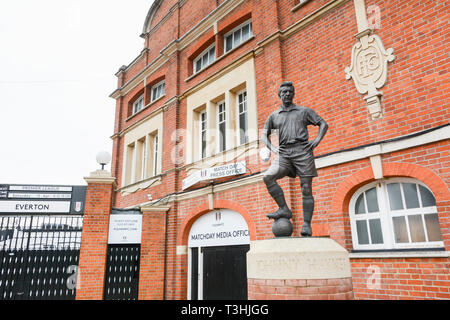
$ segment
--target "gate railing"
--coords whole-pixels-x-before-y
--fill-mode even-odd
[[[51,215],[22,215],[18,216],[9,215],[0,217],[0,300],[5,299],[75,299],[77,269],[80,248],[83,216]]]

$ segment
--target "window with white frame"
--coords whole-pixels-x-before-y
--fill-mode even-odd
[[[144,105],[144,95],[142,95],[133,103],[132,114],[134,114],[138,112],[143,109]]]
[[[164,80],[160,82],[151,87],[151,102],[152,102],[158,99],[164,95],[165,93],[165,82]]]
[[[237,118],[239,134],[238,135],[238,145],[240,145],[244,144],[248,142],[248,122],[247,99],[247,91],[243,91],[237,94]]]
[[[255,87],[254,76],[254,60],[250,59],[229,72],[187,96],[187,109],[186,128],[187,134],[185,163],[190,164],[206,158],[212,161],[227,161],[241,153],[249,143],[253,149],[253,144],[258,141],[258,136]],[[200,115],[204,111],[206,115]]]
[[[153,175],[157,175],[159,171],[158,170],[158,160],[157,162],[158,156],[158,134],[156,133],[150,137],[152,137],[153,150],[152,154],[153,170]]]
[[[138,141],[139,149],[139,153],[140,165],[139,169],[138,178],[137,180],[142,180],[146,178],[147,178],[147,174],[146,170],[147,166],[147,157],[148,159],[147,150],[147,144],[148,142],[146,137],[143,137],[142,139]]]
[[[369,184],[359,189],[350,200],[350,214],[353,245],[354,249],[366,250],[379,249],[398,249],[442,247],[443,244],[438,217],[435,198],[430,190],[419,181],[407,178],[395,178]]]
[[[224,35],[224,45],[225,53],[240,45],[240,44],[244,42],[248,39],[253,36],[252,25],[252,21],[248,20]]]
[[[207,114],[205,110],[204,110],[199,113],[199,139],[200,139],[199,143],[199,147],[200,159],[202,159],[206,157],[206,149],[207,143],[206,145],[207,133]]]
[[[203,69],[215,61],[215,44],[214,44],[208,48],[199,55],[193,62],[194,73],[196,73]]]
[[[130,143],[127,147],[126,168],[126,179],[125,184],[132,184],[156,175],[159,173],[159,161],[158,152],[159,148],[158,143],[158,135],[157,131],[141,138],[134,142]]]
[[[226,112],[225,101],[224,101],[217,103],[217,126],[218,132],[217,130],[218,138],[218,152],[221,152],[226,150]]]

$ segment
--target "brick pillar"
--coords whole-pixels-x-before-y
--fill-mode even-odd
[[[161,206],[149,207],[140,207],[143,214],[142,229],[141,254],[140,261],[139,288],[138,300],[160,300],[164,299],[164,286],[165,254],[166,218],[167,212],[170,207]]]
[[[103,297],[104,281],[106,266],[106,261],[109,221],[109,217],[112,205],[112,196],[115,180],[108,171],[102,170],[98,170],[91,173],[90,177],[85,177],[86,182],[88,183],[86,195],[86,203],[84,217],[79,261],[78,276],[76,295],[76,300],[90,299],[101,300]]]

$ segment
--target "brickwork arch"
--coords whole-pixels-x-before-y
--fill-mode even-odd
[[[390,177],[408,177],[417,179],[427,185],[434,195],[437,203],[448,201],[450,198],[450,193],[446,184],[436,173],[429,169],[412,163],[383,163],[383,176],[387,178]],[[348,212],[348,207],[350,199],[354,192],[360,187],[375,180],[372,169],[371,167],[367,167],[346,178],[338,187],[332,201],[332,212],[337,213],[341,213]]]
[[[144,24],[142,33],[145,34],[152,25],[153,19],[155,15],[159,8],[160,8],[161,4],[164,0],[155,0],[151,6],[147,14]]]
[[[237,203],[232,201],[226,200],[214,200],[214,208],[210,209],[208,202],[204,202],[190,212],[184,219],[180,227],[177,239],[177,245],[187,245],[189,232],[192,225],[199,217],[213,210],[220,209],[229,209],[238,212],[245,220],[248,226],[250,235],[250,241],[256,240],[256,227],[254,222],[249,212],[244,207]]]

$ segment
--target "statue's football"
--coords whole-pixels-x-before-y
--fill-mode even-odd
[[[273,234],[277,237],[288,237],[292,235],[293,231],[293,225],[289,219],[285,218],[279,218],[274,221],[272,225],[272,230]]]

